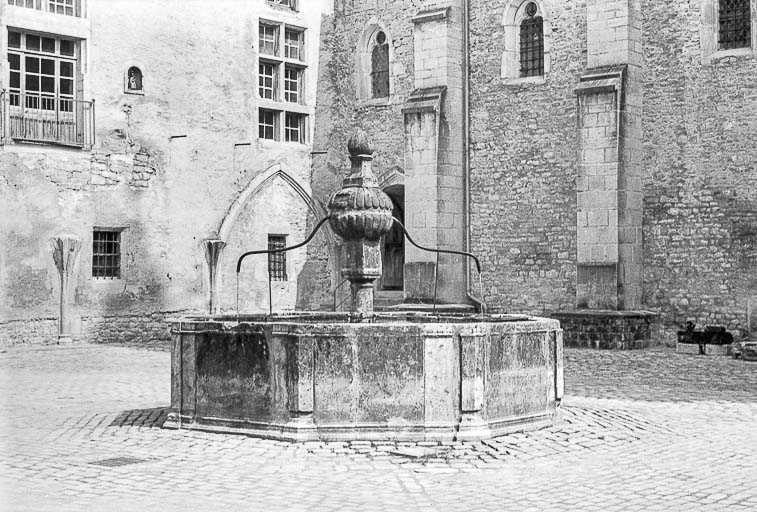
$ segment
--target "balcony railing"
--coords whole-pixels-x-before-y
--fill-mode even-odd
[[[7,4],[23,7],[70,16],[81,17],[81,8],[82,0],[7,0]]]
[[[36,94],[1,91],[0,96],[0,135],[4,141],[9,140],[56,144],[90,148],[94,143],[95,124],[94,117],[94,102],[67,98],[60,98]]]

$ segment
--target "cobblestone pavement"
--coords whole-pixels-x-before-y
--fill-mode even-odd
[[[506,436],[482,443],[309,443],[298,445],[238,436],[161,429],[170,393],[168,351],[119,346],[83,345],[61,348],[18,348],[0,353],[0,494],[0,509],[17,511],[118,510],[486,510],[757,510],[757,364],[718,357],[679,355],[668,350],[625,352],[566,350],[566,396],[563,402],[564,421],[555,428]]]

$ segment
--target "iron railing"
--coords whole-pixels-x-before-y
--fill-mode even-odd
[[[68,98],[62,98],[38,94],[3,91],[0,94],[0,135],[3,140],[8,140],[47,143],[89,148],[93,146],[95,133],[94,100],[90,101]]]

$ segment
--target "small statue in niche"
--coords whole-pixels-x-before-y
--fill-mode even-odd
[[[127,89],[130,91],[142,91],[142,74],[138,67],[132,67],[128,69],[127,78]]]

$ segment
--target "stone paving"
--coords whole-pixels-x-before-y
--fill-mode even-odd
[[[238,436],[160,429],[170,396],[170,354],[164,349],[98,345],[80,345],[68,347],[12,348],[0,354],[0,433],[0,509],[13,511],[122,510],[420,510],[757,510],[757,364],[720,357],[679,355],[665,349],[622,353],[566,349],[566,396],[563,402],[563,422],[555,428],[511,435],[480,443],[307,443],[298,445]]]

